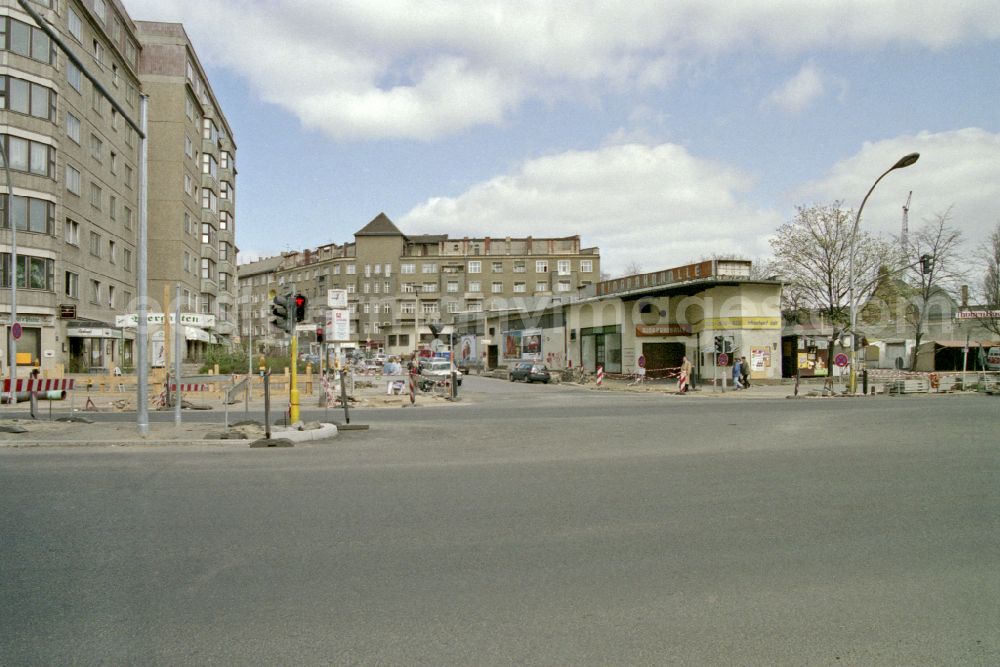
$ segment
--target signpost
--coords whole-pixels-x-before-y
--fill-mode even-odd
[[[22,325],[18,322],[14,322],[11,328],[11,335],[14,340],[19,340],[21,337],[23,332]]]
[[[835,356],[834,361],[835,365],[841,368],[843,368],[847,366],[849,362],[848,355],[843,353],[839,353]]]

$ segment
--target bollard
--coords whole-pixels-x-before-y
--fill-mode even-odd
[[[598,366],[597,371],[597,378],[596,383],[598,388],[602,387],[604,376],[604,371],[603,366]]]
[[[862,395],[868,395],[868,370],[864,369],[862,372]]]

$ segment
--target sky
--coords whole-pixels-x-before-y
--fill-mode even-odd
[[[797,207],[840,203],[855,210],[874,181],[903,155],[920,152],[919,162],[883,178],[863,209],[862,230],[898,236],[908,195],[910,231],[946,212],[963,235],[969,257],[1000,219],[1000,19],[995,0],[736,0],[592,1],[312,0],[124,0],[132,19],[183,22],[231,128],[237,145],[236,222],[240,261],[353,240],[353,234],[383,211],[407,235],[580,237],[583,247],[599,247],[603,272],[616,277],[632,266],[651,272],[720,254],[765,260],[776,228],[794,218]]]

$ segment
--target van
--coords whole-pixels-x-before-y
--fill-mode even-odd
[[[987,350],[986,364],[987,370],[994,371],[1000,371],[1000,347],[992,347]]]

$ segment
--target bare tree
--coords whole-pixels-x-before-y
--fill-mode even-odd
[[[794,299],[797,309],[818,312],[833,328],[831,341],[849,325],[850,261],[855,215],[839,201],[827,206],[799,207],[794,219],[780,227],[771,242],[774,253],[774,270],[789,286],[782,298]],[[864,304],[879,283],[882,267],[897,265],[899,252],[894,244],[859,230],[854,243],[855,291],[857,303]]]
[[[983,273],[981,288],[983,301],[982,305],[985,314],[977,318],[980,324],[994,335],[1000,336],[1000,221],[989,235],[983,247],[977,253]]]
[[[911,290],[905,316],[909,325],[913,327],[915,342],[912,368],[916,368],[920,345],[927,329],[928,314],[936,307],[942,307],[942,301],[949,301],[964,277],[960,267],[959,247],[961,243],[961,232],[952,226],[950,210],[925,223],[908,237],[904,250],[906,257],[906,278]]]
[[[636,261],[631,261],[625,268],[624,273],[622,277],[637,275],[643,272],[642,266]]]

